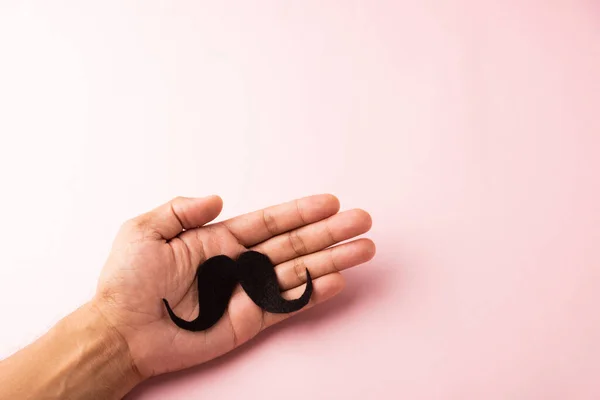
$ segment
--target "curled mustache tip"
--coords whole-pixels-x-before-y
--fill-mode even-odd
[[[166,308],[168,313],[169,313],[169,315],[173,314],[173,312],[170,306],[168,301],[164,298],[162,300]]]

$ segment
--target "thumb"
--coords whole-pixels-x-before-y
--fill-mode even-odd
[[[220,213],[222,209],[223,201],[219,196],[213,195],[207,197],[199,198],[177,197],[151,211],[134,218],[130,221],[135,230],[151,231],[157,234],[162,239],[169,240],[175,237],[185,229],[192,229],[203,225],[215,219]]]

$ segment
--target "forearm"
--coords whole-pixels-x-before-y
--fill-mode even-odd
[[[141,380],[132,362],[127,345],[117,332],[110,326],[96,308],[90,302],[63,319],[46,334],[35,342],[0,363],[0,399],[120,399]]]

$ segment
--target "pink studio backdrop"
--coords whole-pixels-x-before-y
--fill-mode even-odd
[[[600,393],[600,7],[595,1],[203,1],[4,1],[0,1],[0,208],[2,255],[0,266],[0,356],[4,358],[39,335],[92,295],[100,271],[119,223],[176,195],[221,194],[225,201],[223,218],[308,194],[332,191],[341,198],[343,208],[362,207],[372,212],[378,255],[367,265],[347,272],[348,289],[332,302],[281,325],[228,356],[195,369],[156,379],[132,392],[131,399],[599,399]]]

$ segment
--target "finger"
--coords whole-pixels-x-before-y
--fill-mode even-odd
[[[291,289],[306,283],[306,270],[308,269],[312,278],[315,279],[328,274],[341,271],[369,261],[374,257],[376,251],[374,242],[369,239],[360,239],[346,243],[324,250],[285,262],[276,266],[275,270],[277,274],[280,287],[283,290]]]
[[[324,249],[337,243],[365,233],[371,228],[372,220],[369,214],[365,210],[356,209],[343,212],[332,216],[326,219],[297,229],[270,239],[251,249],[268,255],[272,262],[276,265],[289,260]]]
[[[321,277],[313,281],[313,293],[309,302],[305,307],[298,311],[286,314],[276,314],[267,312],[263,312],[263,323],[262,328],[265,329],[296,314],[311,308],[315,305],[319,304],[333,297],[342,291],[345,285],[345,281],[343,277],[340,273],[333,273]],[[300,297],[304,291],[306,284],[295,288],[282,293],[282,296],[287,299],[294,299]]]
[[[209,197],[196,198],[177,197],[147,213],[141,215],[131,220],[132,223],[136,229],[147,230],[155,234],[161,239],[169,240],[175,237],[185,229],[192,229],[203,225],[211,221],[217,217],[221,211],[222,207],[222,199],[218,196],[207,196]]]
[[[299,199],[246,214],[222,222],[244,247],[249,247],[282,233],[326,218],[338,212],[340,206],[339,201],[336,197],[330,194],[322,194]]]

